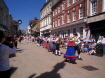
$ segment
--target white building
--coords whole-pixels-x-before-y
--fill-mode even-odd
[[[50,35],[51,31],[50,30],[52,27],[52,16],[51,12],[53,11],[51,11],[52,5],[52,0],[46,0],[46,2],[40,11],[41,16],[40,14],[41,19],[40,24],[40,36],[45,35],[43,36],[47,36]]]
[[[26,30],[26,34],[31,34],[31,29],[30,25],[29,25]]]

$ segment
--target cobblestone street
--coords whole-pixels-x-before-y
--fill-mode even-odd
[[[14,55],[10,57],[10,65],[12,70],[11,77],[12,78],[105,78],[105,56],[101,57],[96,56],[92,55],[90,56],[84,53],[81,53],[81,58],[82,56],[83,60],[76,60],[76,63],[78,64],[73,64],[68,62],[64,62],[63,54],[65,53],[66,49],[61,49],[62,54],[63,53],[61,56],[57,56],[53,54],[51,53],[53,52],[49,52],[41,46],[42,47],[37,47],[36,44],[28,43],[28,44],[23,42],[22,43],[18,45],[17,53]]]

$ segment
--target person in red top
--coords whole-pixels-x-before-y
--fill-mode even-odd
[[[68,46],[65,54],[64,55],[65,61],[69,61],[68,60],[73,63],[77,63],[74,61],[76,60],[75,51],[75,46],[74,48],[75,42],[71,36],[69,41],[68,39],[67,46],[68,44]]]

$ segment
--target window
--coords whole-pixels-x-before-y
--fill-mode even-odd
[[[60,18],[58,18],[58,26],[60,26]]]
[[[76,0],[73,0],[73,4],[76,3]]]
[[[70,23],[70,13],[68,13],[67,16],[67,23]]]
[[[68,31],[68,36],[70,36],[70,28]]]
[[[58,14],[60,11],[60,6],[58,6]]]
[[[80,38],[83,38],[83,27],[80,27]]]
[[[82,19],[83,17],[83,8],[81,6],[79,9],[79,19]]]
[[[55,27],[54,22],[53,20],[53,29]]]
[[[69,8],[70,4],[70,0],[67,0],[67,5]]]
[[[73,11],[73,21],[76,21],[76,11]]]
[[[64,13],[62,16],[62,26],[64,23]]]
[[[76,28],[73,28],[73,34],[77,33],[76,32]]]
[[[62,10],[66,9],[65,8],[65,3],[63,1],[62,6]]]
[[[55,22],[55,27],[57,27],[57,19]]]
[[[103,12],[105,12],[105,0],[103,0]]]
[[[91,0],[91,15],[93,15],[97,13],[97,0],[93,0],[92,2]]]
[[[57,14],[57,7],[55,10],[55,14]]]
[[[53,17],[55,15],[53,10]]]

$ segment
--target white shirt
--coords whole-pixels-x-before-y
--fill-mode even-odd
[[[10,69],[9,60],[9,54],[12,54],[16,52],[16,47],[10,48],[8,48],[10,47],[3,44],[2,43],[2,46],[0,42],[1,47],[0,45],[0,71],[5,71]]]
[[[104,37],[101,41],[102,44],[105,44],[105,39]]]

